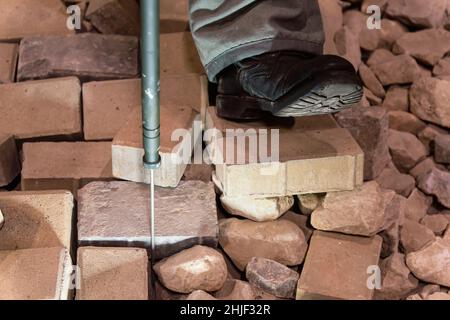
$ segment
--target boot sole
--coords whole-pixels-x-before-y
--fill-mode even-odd
[[[234,120],[244,120],[251,121],[265,118],[269,115],[280,117],[297,117],[317,115],[335,113],[353,106],[361,100],[363,96],[363,88],[360,80],[353,71],[345,70],[334,70],[321,74],[312,76],[294,88],[281,99],[279,101],[273,102],[263,99],[249,96],[243,97],[228,95],[218,95],[216,111],[219,117]]]
[[[270,106],[266,104],[262,106],[263,110],[271,111],[272,114],[278,117],[296,117],[336,113],[340,111],[351,107],[360,101],[363,96],[363,89],[360,81],[354,73],[338,71],[333,71],[325,75],[320,75],[309,80],[306,84],[292,90],[292,94],[288,94],[286,99],[278,101]]]

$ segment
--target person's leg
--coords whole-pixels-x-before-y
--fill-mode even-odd
[[[209,79],[213,82],[218,82],[218,95],[216,101],[216,109],[219,116],[236,120],[255,120],[269,113],[276,116],[285,117],[332,113],[351,106],[362,98],[362,86],[351,63],[344,59],[336,56],[322,55],[324,38],[320,8],[317,0],[190,0],[190,20],[191,30],[201,59]]]
[[[216,82],[216,75],[227,67],[246,58],[269,52],[288,50],[306,52],[314,54],[322,54],[324,38],[320,9],[317,0],[190,0],[190,17],[191,31],[207,74],[211,82]]]

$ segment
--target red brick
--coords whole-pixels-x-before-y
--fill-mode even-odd
[[[179,32],[181,33],[161,34],[161,75],[170,74],[176,74],[195,73],[200,74],[204,73],[204,69],[200,61],[199,55],[191,35],[189,32]]]
[[[67,250],[59,247],[47,248],[5,251],[0,251],[0,300],[69,300],[69,290],[71,283],[71,277],[72,265],[70,257]]]
[[[17,139],[38,138],[53,136],[70,135],[76,135],[81,133],[81,116],[80,97],[81,87],[78,79],[72,77],[64,78],[6,84],[0,85],[0,109],[2,113],[0,119],[0,125],[1,131],[14,135]]]
[[[21,42],[20,47],[17,77],[19,81],[48,78],[53,77],[76,76],[83,80],[99,80],[133,78],[138,76],[138,41],[137,37],[114,35],[104,35],[92,33],[83,33],[69,36],[34,37],[24,38]]]
[[[5,218],[5,222],[3,227],[0,232],[0,250],[8,250],[38,248],[51,247],[64,247],[71,250],[72,226],[74,203],[72,194],[66,191],[39,191],[37,192],[8,192],[0,193],[0,207]]]
[[[16,69],[18,56],[18,45],[14,44],[0,43],[0,83],[9,83],[14,82],[15,78]]]
[[[111,142],[75,142],[71,143],[67,142],[54,143],[48,142],[41,142],[39,143],[24,143],[23,149],[22,190],[54,190],[56,189],[69,190],[76,194],[77,190],[91,181],[112,179],[111,158]]]
[[[126,248],[105,248],[85,247],[78,249],[78,253],[77,264],[80,269],[80,284],[76,294],[76,300],[147,300],[149,296],[148,269],[148,259],[146,249]]]
[[[14,0],[16,1],[0,0],[0,41],[9,40],[18,40],[26,36],[41,35],[61,35],[72,34],[75,32],[67,28],[66,24],[68,16],[66,12],[66,8],[60,0],[42,0],[38,1],[32,0]]]
[[[125,124],[131,112],[139,106],[141,106],[141,83],[140,79],[129,79],[127,80],[119,80],[95,82],[91,82],[83,84],[83,104],[84,132],[86,140],[111,140]],[[184,75],[174,75],[162,77],[161,82],[161,104],[166,105],[171,104],[181,106],[189,106],[194,108],[200,113],[208,104],[208,96],[206,78],[197,74],[186,74]]]

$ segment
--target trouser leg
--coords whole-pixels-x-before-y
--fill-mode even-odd
[[[243,59],[269,52],[284,50],[301,51],[316,54],[321,54],[323,49],[324,37],[321,15],[317,0],[190,0],[190,18],[191,30],[201,59],[209,79],[214,82],[218,73],[230,65]]]

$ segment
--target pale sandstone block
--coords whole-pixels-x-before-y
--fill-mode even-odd
[[[186,107],[171,105],[163,105],[161,108],[161,142],[160,146],[161,166],[155,172],[155,185],[163,187],[176,187],[181,180],[188,163],[190,162],[192,153],[196,146],[201,145],[202,131],[200,117],[195,110],[190,107]],[[136,108],[129,120],[114,138],[112,149],[112,164],[114,177],[129,181],[150,184],[150,169],[145,168],[143,162],[144,155],[142,125],[142,116],[140,108]],[[183,130],[182,135],[172,138],[172,134],[179,129]]]
[[[363,183],[364,154],[348,131],[339,127],[331,116],[321,116],[298,118],[292,128],[283,124],[277,124],[267,127],[266,123],[236,123],[224,120],[217,117],[213,108],[209,108],[206,121],[206,129],[216,129],[207,140],[208,151],[217,169],[213,178],[216,184],[226,196],[234,197],[241,196],[272,197],[290,195],[328,192],[333,191],[352,190]],[[270,145],[271,138],[270,133],[258,132],[259,129],[279,129],[279,161],[271,162],[260,157],[260,151],[259,147],[257,158],[251,161],[248,142],[243,151],[245,160],[237,165],[236,139],[245,135],[253,138],[257,145],[259,140],[266,137]],[[235,131],[231,139],[225,138],[226,129],[243,129],[244,132]],[[272,151],[268,147],[268,157]],[[227,156],[234,152],[234,157]]]

